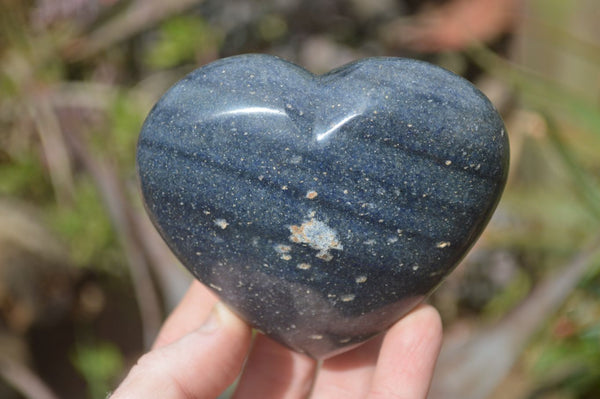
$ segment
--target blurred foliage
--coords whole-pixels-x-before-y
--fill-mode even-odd
[[[522,301],[530,291],[532,284],[531,277],[521,270],[511,280],[509,284],[499,293],[490,300],[482,310],[482,314],[485,318],[494,319],[504,316],[509,309],[512,309]]]
[[[540,274],[554,267],[600,232],[600,106],[598,98],[598,76],[588,76],[589,86],[575,90],[572,79],[550,64],[538,71],[528,66],[526,61],[522,64],[502,59],[484,48],[477,48],[468,54],[482,68],[510,85],[519,95],[520,105],[540,118],[520,144],[520,155],[512,165],[515,175],[503,199],[503,206],[508,206],[521,225],[504,242],[519,246],[521,251],[544,254],[534,265]],[[530,371],[535,384],[527,398],[595,398],[600,396],[600,277],[599,273],[600,259],[573,294],[561,312],[543,328],[525,356],[525,369]],[[543,45],[553,47],[560,54],[554,62],[559,63],[576,58],[600,71],[600,44],[581,39],[561,27],[573,24],[567,20],[577,11],[574,3],[555,1],[550,2],[532,1],[531,9],[537,11],[532,30],[539,29],[542,36],[531,39],[537,47],[537,40],[551,39]],[[488,311],[499,312],[495,305],[500,301],[510,301],[511,289],[516,297],[523,296],[522,275],[507,286],[507,291],[492,300]]]
[[[111,149],[111,155],[120,166],[120,170],[128,172],[132,172],[132,167],[135,163],[135,149],[139,130],[145,117],[145,110],[141,110],[141,107],[125,95],[118,95],[116,99],[110,106],[107,113],[107,123],[110,135],[98,135],[95,137],[100,137],[104,136],[106,140],[101,140],[95,143],[99,151],[107,148],[107,144]]]
[[[78,183],[74,194],[73,203],[68,206],[58,206],[48,210],[48,221],[60,235],[68,246],[71,259],[75,265],[110,271],[114,272],[114,265],[123,262],[114,262],[119,258],[120,250],[110,221],[107,217],[104,206],[100,200],[97,189],[90,180],[82,178]]]
[[[208,24],[205,20],[198,16],[181,16],[166,20],[160,27],[157,32],[158,38],[148,49],[144,57],[145,62],[151,67],[157,69],[168,68],[180,65],[180,64],[193,62],[196,60],[202,60],[215,55],[220,45],[221,40],[221,35],[218,30]]]
[[[88,394],[90,399],[102,399],[106,398],[107,393],[111,391],[116,379],[122,371],[124,364],[121,352],[116,346],[108,342],[101,342],[93,345],[79,344],[71,354],[71,358],[76,368],[88,383]]]
[[[541,398],[550,392],[558,391],[568,398],[596,398],[600,393],[600,385],[598,381],[600,377],[600,344],[600,297],[598,290],[599,282],[597,278],[581,286],[579,290],[573,295],[565,307],[568,310],[558,317],[549,330],[549,334],[543,334],[532,351],[537,352],[532,363],[533,376],[539,381],[539,387],[531,394],[530,398]]]
[[[142,209],[136,190],[135,149],[138,132],[151,105],[169,85],[197,66],[226,55],[247,52],[274,53],[319,71],[358,57],[385,55],[413,56],[441,64],[478,82],[481,77],[493,77],[512,96],[506,121],[513,149],[510,182],[493,220],[476,250],[483,258],[468,257],[461,284],[442,286],[443,299],[454,305],[440,308],[448,326],[462,318],[486,322],[500,319],[523,300],[540,279],[556,269],[600,231],[600,74],[600,37],[574,32],[593,1],[524,0],[528,14],[518,21],[520,28],[509,35],[516,43],[510,52],[494,43],[427,54],[416,51],[383,28],[397,20],[406,23],[419,2],[317,1],[254,2],[205,0],[189,10],[145,21],[131,20],[125,26],[109,24],[136,2],[110,1],[41,0],[25,2],[0,0],[0,196],[22,202],[38,209],[64,246],[76,270],[128,279],[126,246],[115,228],[113,194],[92,171],[97,165],[111,167],[122,189],[120,193],[136,212]],[[521,377],[533,381],[523,398],[600,398],[600,278],[597,266],[574,292],[561,311],[541,331],[523,357]],[[86,382],[88,398],[103,397],[126,366],[127,353],[142,351],[141,344],[133,348],[96,339],[97,344],[72,343],[70,360]],[[44,117],[43,106],[48,103],[60,130],[51,132],[52,118]],[[112,45],[84,56],[82,50],[104,41]],[[49,381],[56,390],[62,382]],[[79,153],[73,139],[85,149]],[[56,158],[63,150],[68,159]],[[106,25],[112,28],[96,37]],[[125,29],[136,25],[134,34]]]
[[[276,14],[266,14],[259,20],[258,25],[258,31],[262,39],[267,42],[274,42],[282,38],[287,33],[288,29],[287,23],[284,18],[280,15]]]
[[[40,162],[39,158],[32,153],[24,153],[8,159],[4,162],[0,164],[0,195],[7,196],[14,196],[18,198],[27,198],[36,202],[46,200],[51,197],[52,189],[44,169]]]

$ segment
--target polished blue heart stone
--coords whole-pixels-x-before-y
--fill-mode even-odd
[[[223,59],[200,68],[176,84],[160,99],[145,121],[138,144],[137,162],[142,192],[148,212],[165,241],[186,267],[248,323],[285,345],[316,358],[330,357],[382,332],[424,299],[460,261],[485,227],[501,195],[507,175],[509,152],[506,132],[500,116],[486,97],[467,81],[443,69],[420,61],[392,58],[375,58],[354,62],[319,77],[279,58],[263,55],[246,55]]]

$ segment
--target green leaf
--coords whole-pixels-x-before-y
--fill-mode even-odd
[[[199,58],[208,53],[216,52],[221,42],[221,37],[220,33],[201,18],[196,16],[182,16],[169,19],[163,24],[159,30],[159,38],[149,49],[144,57],[148,65],[154,68],[168,68],[176,66],[186,62],[193,62],[195,58]]]
[[[85,344],[78,344],[71,355],[71,361],[74,366],[87,382],[89,397],[93,399],[105,399],[114,384],[114,379],[122,373],[124,363],[122,354],[114,344],[107,342],[101,342],[93,345]]]

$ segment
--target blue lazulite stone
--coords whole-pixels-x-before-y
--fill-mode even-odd
[[[245,55],[221,60],[198,69],[173,86],[158,102],[145,121],[138,144],[137,161],[143,196],[150,216],[161,235],[186,267],[248,323],[285,345],[316,358],[330,357],[383,331],[423,300],[459,262],[485,227],[501,195],[507,175],[509,154],[506,131],[500,116],[486,97],[467,81],[443,69],[423,62],[393,58],[374,58],[351,63],[320,77],[273,56]]]

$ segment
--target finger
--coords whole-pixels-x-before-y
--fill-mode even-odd
[[[304,355],[292,351],[261,334],[257,334],[247,362],[235,393],[234,398],[259,398],[263,399],[274,398],[305,398],[309,394],[316,367],[316,361]]]
[[[367,395],[373,376],[383,336],[379,336],[350,351],[324,361],[317,377],[311,398],[315,399],[336,398],[363,398]]]
[[[196,329],[202,325],[217,301],[217,297],[207,288],[195,279],[182,300],[165,322],[154,343],[153,349],[159,348],[175,341],[181,337]]]
[[[390,398],[423,399],[427,396],[434,368],[441,345],[442,335],[442,326],[439,314],[434,308],[428,305],[421,305],[399,321],[389,330],[384,339],[374,375],[371,390],[368,399]]]
[[[250,345],[251,331],[249,327],[221,304],[218,303],[211,314],[202,326],[169,345],[154,350],[143,356],[130,372],[125,380],[111,398],[115,399],[136,398],[160,398],[179,399],[216,397],[231,384],[239,373]]]

